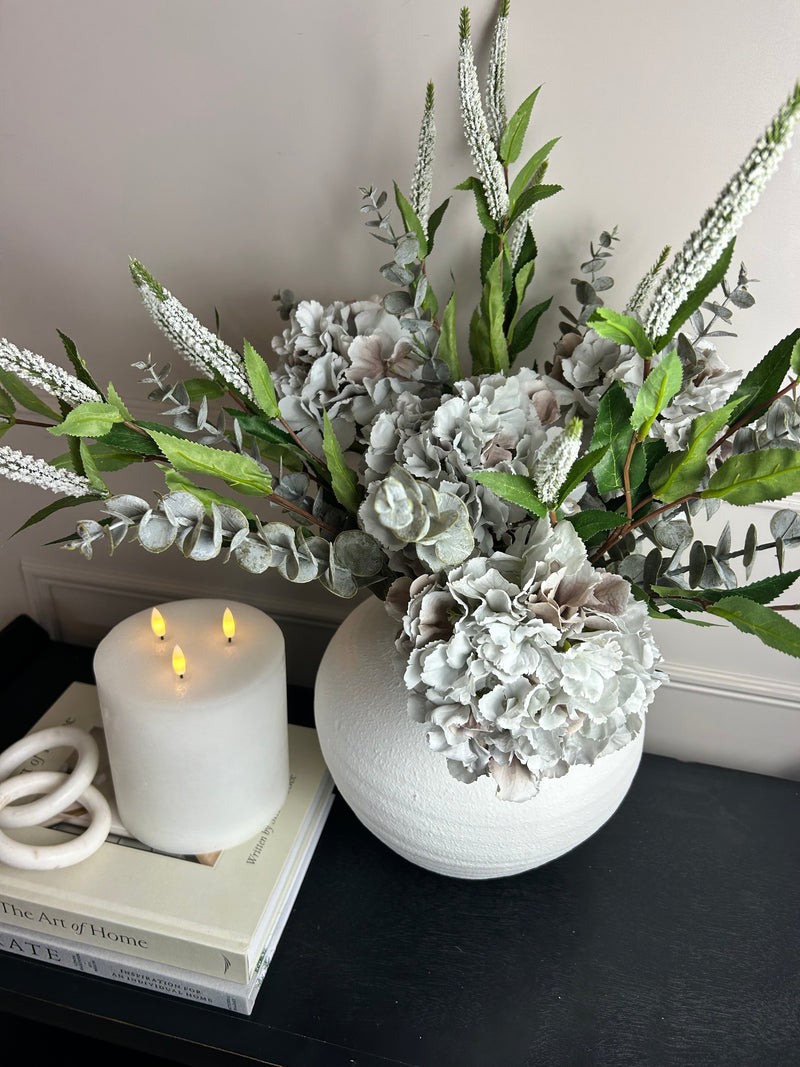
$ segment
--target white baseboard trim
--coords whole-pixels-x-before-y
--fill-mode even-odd
[[[780,679],[731,673],[686,663],[667,663],[664,668],[671,679],[660,690],[648,716],[645,750],[652,753],[800,780],[800,697],[796,686]],[[30,614],[55,639],[92,647],[120,620],[155,603],[195,595],[184,584],[119,572],[114,576],[59,567],[23,560],[21,564]],[[303,610],[273,588],[245,599],[275,618],[286,638],[288,678],[291,684],[310,685],[322,655],[345,612],[340,601]],[[208,595],[225,595],[209,591]]]

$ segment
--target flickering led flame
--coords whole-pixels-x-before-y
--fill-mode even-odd
[[[158,637],[163,640],[166,632],[166,626],[164,618],[157,608],[153,608],[151,615],[151,627],[154,634]]]
[[[224,612],[222,626],[223,632],[230,642],[235,634],[235,622],[234,617],[230,609],[227,606]]]
[[[178,677],[183,678],[186,670],[186,661],[185,656],[180,646],[176,644],[173,649],[172,658],[172,663],[173,669]]]

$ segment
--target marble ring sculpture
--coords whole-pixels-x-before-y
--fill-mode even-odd
[[[110,810],[104,797],[91,783],[96,773],[99,761],[99,752],[95,741],[87,732],[76,727],[60,726],[37,731],[27,735],[0,754],[0,828],[20,828],[43,825],[77,801],[89,812],[90,825],[84,833],[70,841],[55,845],[26,844],[16,841],[0,831],[0,862],[23,869],[55,869],[73,865],[88,857],[100,847],[108,835],[111,822]],[[77,750],[78,760],[73,772],[33,771],[8,777],[25,760],[48,749],[68,746]],[[8,807],[12,800],[42,794],[30,803]]]

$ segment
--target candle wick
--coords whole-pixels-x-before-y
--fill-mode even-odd
[[[164,641],[165,637],[166,636],[162,634],[161,636],[160,634],[160,640],[163,641]]]
[[[228,640],[229,645],[232,641],[232,639],[229,635]]]

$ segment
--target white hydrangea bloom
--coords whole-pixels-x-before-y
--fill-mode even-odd
[[[508,552],[473,558],[438,579],[426,575],[412,582],[398,648],[407,659],[405,681],[410,693],[409,714],[427,725],[429,746],[443,753],[454,776],[467,783],[486,773],[496,779],[499,797],[519,801],[535,795],[542,777],[561,776],[574,764],[588,763],[627,744],[641,730],[645,713],[665,675],[659,670],[660,656],[650,631],[646,607],[632,597],[628,583],[621,577],[593,568],[572,525],[564,520],[552,528],[544,521],[534,524],[524,542]]]
[[[88,479],[70,470],[54,467],[44,459],[32,456],[6,446],[0,446],[0,474],[12,481],[17,481],[33,485],[51,492],[63,494],[72,497],[80,497],[88,495],[96,495],[96,491],[92,486]]]
[[[366,482],[382,478],[396,462],[416,478],[430,482],[436,489],[459,496],[466,506],[478,550],[488,554],[509,540],[509,523],[524,516],[522,510],[504,501],[468,476],[473,472],[487,469],[526,475],[549,438],[558,434],[556,424],[572,399],[571,390],[525,367],[507,377],[499,372],[456,381],[452,394],[434,404],[422,397],[405,396],[393,411],[380,413],[371,427],[366,454]]]
[[[0,341],[0,368],[16,375],[32,385],[43,390],[73,407],[86,402],[102,402],[102,396],[77,378],[60,367],[49,362],[45,358],[26,349],[21,349],[3,337]]]
[[[279,357],[279,366],[274,377],[281,413],[312,452],[322,455],[323,411],[327,412],[341,446],[347,448],[362,433],[380,411],[391,411],[404,393],[431,392],[433,387],[422,382],[422,362],[415,354],[412,335],[404,330],[399,319],[385,311],[377,299],[348,304],[338,301],[326,307],[316,301],[301,301],[291,314],[289,324],[282,336],[273,339],[272,345]]]

